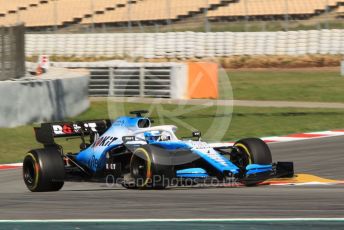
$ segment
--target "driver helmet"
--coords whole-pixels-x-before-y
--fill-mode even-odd
[[[144,134],[145,140],[148,142],[146,143],[150,143],[158,141],[158,140],[160,136],[160,132],[157,132],[152,131],[148,132],[145,132]]]

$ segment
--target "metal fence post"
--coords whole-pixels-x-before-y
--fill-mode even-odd
[[[58,13],[57,4],[57,0],[54,0],[53,3],[53,9],[54,25],[54,31],[56,32],[58,29]]]
[[[128,28],[130,32],[132,28],[131,15],[131,0],[128,0],[127,3],[127,12]]]
[[[285,20],[285,30],[288,31],[289,29],[289,14],[288,10],[289,12],[288,0],[285,0],[285,16],[284,14]]]
[[[91,2],[90,1],[91,5],[91,31],[93,34],[95,29],[94,20],[94,0],[90,0]]]
[[[16,37],[14,33],[14,27],[9,27],[9,35],[8,44],[10,52],[9,53],[9,62],[8,60],[9,66],[9,74],[10,78],[16,78],[16,48],[15,50],[16,42]]]
[[[204,18],[205,22],[204,22],[205,24],[205,32],[211,32],[211,30],[208,18],[208,4],[209,4],[208,0],[204,0],[205,2],[204,14],[205,20]]]
[[[328,18],[329,8],[329,1],[327,0],[325,0],[325,8],[326,6],[325,11],[326,15],[325,22],[325,28],[328,29],[329,29],[329,22],[327,16]]]
[[[248,9],[247,0],[244,0],[244,4],[245,16],[245,32],[248,32]]]
[[[170,25],[171,23],[171,7],[170,0],[165,0],[166,8],[167,21],[167,25]]]
[[[25,76],[25,63],[24,32],[24,28],[23,24],[10,27],[0,27],[0,80],[7,80],[13,78],[19,78]]]
[[[16,52],[18,53],[20,58],[19,57],[20,63],[19,61],[20,69],[20,76],[24,76],[25,74],[26,69],[25,62],[26,53],[25,52],[25,28],[24,24],[21,24],[20,29],[18,36],[19,38],[19,43],[18,41],[19,46],[17,48],[18,51]]]
[[[18,38],[19,32],[18,34],[19,27],[12,27],[12,40],[11,44],[12,52],[12,58],[13,74],[14,78],[19,78],[20,76],[20,69],[19,71],[20,66],[19,64],[20,56],[19,58],[20,54],[18,52],[18,48],[19,36]]]
[[[17,13],[16,11],[17,18],[16,16],[17,24],[20,23],[20,9],[21,8],[17,7]]]
[[[0,80],[6,79],[5,78],[5,50],[4,43],[5,29],[4,27],[0,27],[0,63],[1,61],[0,66],[1,64],[0,71]]]

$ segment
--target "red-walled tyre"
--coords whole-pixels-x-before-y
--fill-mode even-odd
[[[58,191],[63,187],[65,175],[64,164],[60,151],[56,148],[50,147],[52,148],[38,149],[32,150],[26,154],[23,163],[23,178],[24,182],[29,190],[33,192],[41,192]]]

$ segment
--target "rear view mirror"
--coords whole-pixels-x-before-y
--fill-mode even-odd
[[[192,136],[198,138],[198,140],[201,140],[201,132],[199,131],[194,131],[193,133],[192,131]]]

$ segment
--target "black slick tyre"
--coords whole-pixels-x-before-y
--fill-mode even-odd
[[[147,145],[136,149],[133,154],[130,163],[130,172],[133,183],[129,186],[122,185],[128,188],[137,188],[142,189],[146,188],[151,189],[165,189],[169,184],[170,180],[173,176],[173,167],[170,165],[162,165],[158,163],[159,155],[167,154],[169,153],[160,153],[164,150],[160,150],[152,146]]]
[[[33,192],[39,192],[58,191],[63,187],[65,175],[64,164],[60,151],[56,148],[50,147],[52,148],[38,149],[32,150],[26,154],[23,163],[23,178],[24,182],[29,190]]]
[[[258,138],[248,138],[237,141],[234,145],[238,150],[237,165],[241,168],[245,168],[249,164],[256,164],[267,165],[272,164],[272,157],[271,152],[268,146],[265,142]],[[254,186],[267,179],[269,175],[268,176],[269,172],[265,175],[261,175],[256,177],[244,177],[241,182],[248,186]]]

